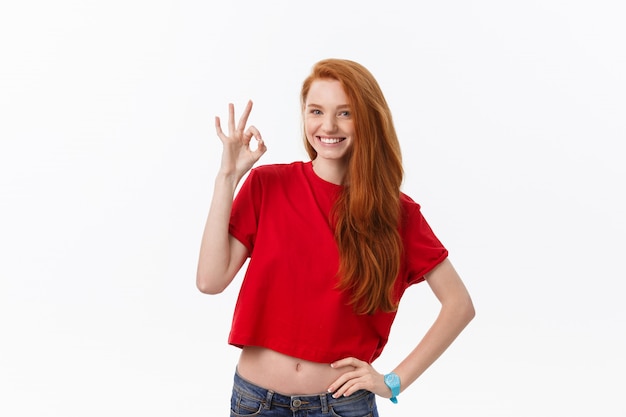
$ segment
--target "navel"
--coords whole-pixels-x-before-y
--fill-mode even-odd
[[[296,368],[295,366],[296,372],[299,372],[301,369],[301,363],[296,363]]]

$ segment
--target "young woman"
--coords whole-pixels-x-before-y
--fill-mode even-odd
[[[216,131],[223,145],[223,153],[201,245],[196,283],[201,292],[215,295],[227,288],[246,260],[250,259],[235,308],[229,343],[241,348],[231,400],[231,415],[291,416],[305,410],[309,415],[377,416],[375,395],[397,401],[396,396],[408,387],[443,353],[475,315],[472,301],[463,283],[448,258],[448,253],[420,213],[420,206],[400,190],[403,174],[400,149],[389,107],[375,78],[364,66],[349,60],[329,59],[318,62],[302,85],[301,102],[304,125],[304,142],[311,161],[253,167],[267,149],[256,127],[246,125],[253,105],[249,102],[237,123],[233,104],[229,104],[228,133],[223,131],[219,117],[215,119]],[[425,280],[441,303],[440,314],[414,350],[387,374],[380,373],[370,365],[384,350],[402,293],[410,286]],[[236,196],[236,186],[250,172]],[[253,137],[258,142],[256,147],[249,146]]]

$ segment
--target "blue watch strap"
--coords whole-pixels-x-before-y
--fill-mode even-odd
[[[391,373],[384,375],[384,381],[386,385],[390,388],[392,395],[390,399],[396,405],[398,401],[396,397],[400,394],[400,379],[398,375],[392,372]]]

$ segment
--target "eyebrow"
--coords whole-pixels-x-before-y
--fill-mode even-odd
[[[343,104],[338,106],[337,105],[337,109],[342,109],[340,110],[346,109],[350,109],[350,105],[346,104]],[[309,103],[306,107],[311,107],[324,108],[324,106],[317,104],[313,103]]]

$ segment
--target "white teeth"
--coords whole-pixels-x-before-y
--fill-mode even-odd
[[[334,138],[320,137],[320,141],[323,143],[329,144],[333,144],[341,142],[344,139],[342,138]]]

